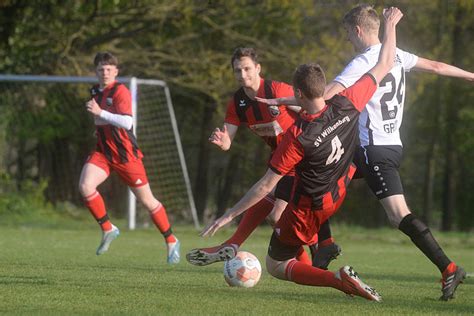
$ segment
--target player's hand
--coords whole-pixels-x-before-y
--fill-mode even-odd
[[[383,10],[383,14],[385,21],[386,25],[390,24],[393,26],[394,26],[400,21],[403,16],[403,13],[396,7],[389,7],[391,8],[386,8]]]
[[[269,106],[276,106],[280,105],[279,100],[278,98],[273,99],[269,99],[257,97],[255,97],[255,100],[258,102],[265,104]]]
[[[216,128],[212,133],[209,138],[209,141],[219,147],[223,150],[227,150],[230,148],[231,142],[227,129],[227,125],[224,125],[223,129]]]
[[[227,224],[231,221],[230,217],[224,215],[216,220],[212,223],[207,226],[199,235],[203,237],[210,236],[212,237],[219,229]]]
[[[86,107],[87,111],[95,116],[99,116],[102,110],[99,106],[97,102],[93,98],[86,103]]]

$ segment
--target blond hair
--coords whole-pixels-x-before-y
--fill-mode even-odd
[[[343,24],[346,26],[354,28],[354,27],[358,26],[365,32],[378,34],[379,29],[380,25],[380,19],[378,14],[376,10],[370,5],[362,4],[355,7],[345,14],[343,20]]]

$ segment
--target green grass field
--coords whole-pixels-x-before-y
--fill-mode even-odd
[[[99,229],[95,226],[82,225],[74,229],[0,227],[0,314],[58,314],[163,315],[222,315],[243,314],[266,315],[326,315],[330,314],[349,315],[354,314],[377,315],[449,315],[474,314],[474,277],[469,277],[458,289],[456,298],[449,302],[440,302],[440,273],[399,231],[389,229],[375,230],[335,226],[333,232],[343,249],[343,255],[329,266],[334,270],[345,264],[353,265],[365,282],[375,287],[383,297],[383,303],[370,302],[360,298],[350,298],[335,289],[302,286],[278,280],[264,272],[258,286],[249,289],[227,287],[222,275],[222,263],[199,268],[188,264],[183,257],[191,248],[214,245],[230,235],[231,229],[224,230],[211,239],[202,239],[191,226],[178,226],[174,228],[182,243],[182,262],[174,267],[165,263],[165,247],[159,234],[154,230],[122,231],[121,236],[113,243],[109,252],[99,257],[94,254],[100,238]],[[450,257],[464,266],[468,274],[474,272],[474,236],[460,233],[442,234],[437,231],[436,235]],[[256,231],[242,249],[250,251],[258,256],[263,266],[271,229],[263,227]]]

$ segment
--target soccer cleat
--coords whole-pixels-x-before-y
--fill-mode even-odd
[[[100,244],[98,248],[97,247],[96,255],[100,255],[104,253],[108,250],[111,243],[114,240],[119,236],[120,232],[118,228],[116,226],[112,225],[112,229],[110,231],[104,232],[103,233],[102,239]]]
[[[180,242],[177,238],[175,243],[167,243],[167,249],[168,253],[167,258],[167,263],[170,264],[176,264],[180,262]]]
[[[340,255],[342,251],[339,245],[335,244],[336,243],[332,243],[328,245],[323,247],[318,248],[314,255],[313,256],[312,265],[315,267],[322,269],[327,270],[329,265],[331,261],[335,259]]]
[[[378,294],[376,290],[363,282],[362,281],[352,267],[348,266],[341,267],[337,273],[335,273],[335,277],[340,280],[341,280],[343,289],[342,291],[351,296],[355,295],[360,296],[369,300],[373,300],[378,302],[382,302],[382,297]]]
[[[447,301],[454,298],[454,294],[459,284],[466,278],[466,274],[465,270],[461,267],[455,265],[456,269],[453,272],[449,273],[446,270],[443,274],[442,283],[442,295],[439,300]]]
[[[194,265],[203,266],[211,264],[217,262],[229,260],[235,257],[237,253],[238,247],[233,244],[224,244],[215,247],[207,248],[200,248],[194,249],[187,253],[186,258],[188,262]]]

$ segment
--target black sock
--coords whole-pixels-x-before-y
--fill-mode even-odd
[[[318,248],[318,244],[316,243],[317,244],[310,245],[308,246],[310,250],[311,256],[312,260],[313,259],[316,253]]]
[[[332,237],[329,221],[328,219],[327,221],[322,224],[318,233],[318,243],[320,243]]]
[[[408,236],[409,236],[412,241],[438,268],[440,270],[441,274],[451,262],[432,235],[428,227],[420,220],[413,214],[409,214],[402,219],[400,223],[398,228]]]

